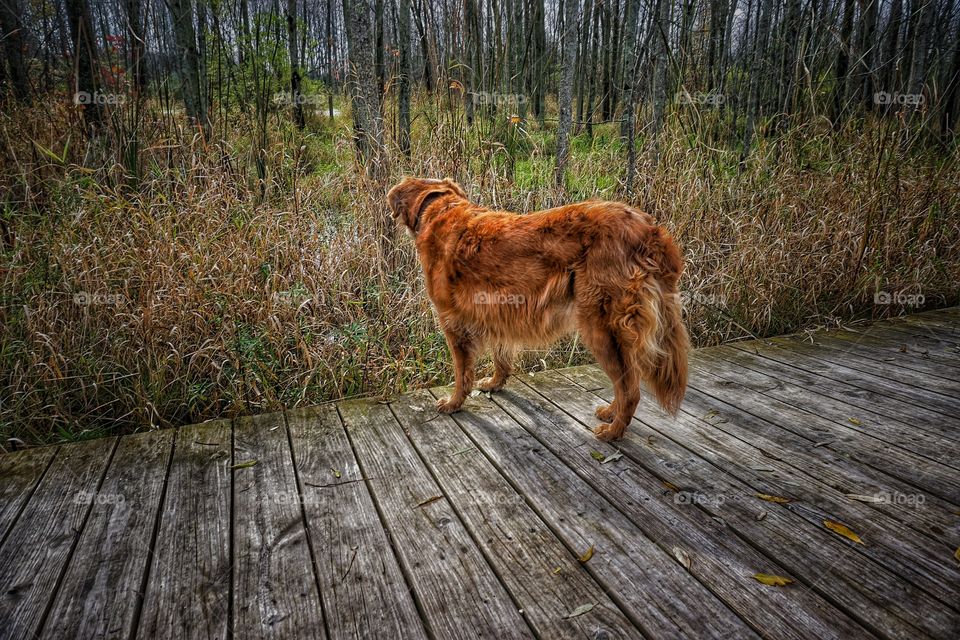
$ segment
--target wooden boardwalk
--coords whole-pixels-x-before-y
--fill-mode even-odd
[[[448,418],[433,411],[434,392],[419,391],[386,403],[360,401],[20,452],[0,457],[0,638],[564,638],[960,638],[960,345],[960,311],[952,309],[831,333],[734,344],[695,352],[690,390],[677,420],[642,402],[627,439],[614,445],[599,443],[588,431],[596,407],[612,396],[608,380],[593,366],[517,376],[502,393],[471,397],[464,411]],[[786,577],[786,586],[764,584],[757,574]]]

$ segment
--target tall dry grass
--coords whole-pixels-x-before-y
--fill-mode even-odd
[[[91,150],[81,144],[67,104],[2,115],[4,225],[0,397],[0,436],[31,442],[49,442],[263,411],[364,394],[389,394],[450,379],[448,353],[431,311],[410,241],[401,233],[384,242],[383,185],[369,185],[355,166],[347,117],[313,119],[306,135],[290,130],[279,113],[264,156],[269,180],[261,186],[254,171],[251,126],[240,115],[218,125],[226,142],[211,146],[146,114],[141,132],[139,177],[132,178],[119,146]],[[902,308],[873,304],[876,290],[922,293],[927,307],[956,304],[960,295],[960,164],[956,148],[935,148],[907,137],[894,121],[861,121],[839,131],[824,123],[795,124],[785,135],[763,137],[747,165],[738,168],[739,152],[703,143],[715,122],[689,123],[678,113],[665,130],[658,164],[641,163],[639,192],[633,197],[674,232],[686,255],[687,319],[696,344],[780,333],[844,318],[899,313]],[[491,206],[527,211],[585,197],[622,198],[623,152],[613,125],[596,127],[594,139],[576,138],[566,193],[552,188],[552,127],[486,125],[469,127],[441,96],[417,104],[412,158],[395,163],[392,174],[454,175],[478,202]],[[548,351],[524,353],[523,367],[560,366],[590,359],[573,338]]]

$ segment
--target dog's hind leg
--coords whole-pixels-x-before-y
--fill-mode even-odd
[[[622,437],[640,400],[640,378],[631,352],[627,351],[632,346],[621,344],[614,330],[608,327],[606,321],[601,317],[578,317],[578,323],[583,341],[588,346],[602,368],[613,384],[615,395],[614,402],[597,410],[596,414],[603,422],[594,428],[595,435],[602,440],[614,440]]]
[[[512,370],[512,366],[514,355],[514,351],[512,347],[502,344],[497,344],[493,351],[493,358],[495,370],[493,375],[478,381],[477,388],[485,392],[498,391],[503,387]]]
[[[436,407],[442,413],[452,413],[458,411],[473,388],[475,360],[478,343],[468,334],[444,330],[453,360],[455,377],[455,388],[453,393],[449,398],[438,400]]]

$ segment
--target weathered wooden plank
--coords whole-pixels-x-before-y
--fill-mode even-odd
[[[19,452],[0,455],[0,550],[5,539],[58,451],[58,447],[51,446],[24,450]]]
[[[532,633],[503,586],[483,557],[456,514],[444,499],[434,500],[441,492],[387,407],[370,401],[349,401],[340,405],[341,416],[361,468],[415,595],[431,635],[438,638],[461,636],[466,629],[472,637],[529,638]]]
[[[804,421],[791,415],[791,411],[776,405],[767,410],[765,401],[733,385],[724,385],[718,377],[710,381],[705,373],[695,377],[687,411],[720,429],[762,450],[767,458],[783,461],[820,483],[834,475],[833,486],[845,494],[866,495],[841,490],[853,478],[862,476],[881,489],[869,494],[883,499],[882,503],[845,499],[831,492],[818,491],[814,494],[821,502],[817,505],[833,514],[866,521],[877,530],[872,534],[875,541],[893,550],[894,567],[902,556],[912,557],[912,563],[905,568],[906,576],[915,568],[929,567],[924,572],[946,578],[943,560],[958,527],[957,519],[949,517],[958,508],[949,502],[933,504],[933,496],[924,490],[917,491],[917,482],[903,483],[875,468],[856,463],[864,455],[835,450],[835,443],[829,442],[830,434],[822,430],[817,419]],[[817,448],[815,441],[804,439],[804,431],[818,430],[814,437],[827,444]],[[935,534],[937,523],[949,523]],[[904,552],[903,540],[913,541]],[[924,535],[917,537],[908,527]],[[913,473],[920,475],[923,471],[918,469]],[[847,448],[858,451],[848,443]],[[873,512],[882,511],[886,516]]]
[[[960,401],[953,400],[960,397],[960,383],[901,367],[896,367],[862,355],[853,349],[837,349],[827,340],[816,340],[812,343],[799,340],[794,337],[782,337],[769,340],[773,345],[810,356],[822,361],[834,363],[864,373],[896,382],[909,388],[922,390],[927,394],[938,394],[945,401],[951,403],[946,406],[955,408],[955,413],[960,414]]]
[[[960,442],[930,433],[917,431],[905,432],[903,424],[877,413],[834,400],[766,374],[749,369],[730,366],[731,362],[723,358],[721,349],[703,350],[690,360],[692,367],[715,376],[734,389],[745,388],[814,415],[815,434],[806,423],[791,430],[799,435],[833,449],[850,453],[863,450],[880,452],[864,460],[871,464],[879,459],[879,468],[908,481],[926,466],[924,459],[954,470],[945,472],[960,496],[960,480],[953,482],[960,469]],[[818,428],[826,422],[832,422],[835,428],[832,432],[828,429]],[[902,466],[909,467],[904,479]]]
[[[774,357],[775,353],[758,343],[733,343],[716,348],[723,358],[738,366],[754,370],[791,383],[820,395],[833,398],[864,410],[872,410],[895,419],[911,430],[931,433],[943,438],[955,440],[960,436],[957,426],[943,420],[942,414],[914,405],[904,403],[889,394],[860,387],[810,372],[798,366],[782,362]],[[691,359],[700,358],[699,350]],[[789,357],[781,353],[781,357],[789,362]]]
[[[613,505],[576,476],[567,465],[544,447],[498,405],[479,397],[469,399],[464,412],[454,414],[454,419],[510,481],[569,548],[585,552],[592,547],[595,551],[586,568],[604,587],[617,604],[648,637],[661,638],[695,637],[699,638],[754,637],[754,633],[746,623],[695,578],[679,561],[659,547]],[[448,390],[432,390],[435,396],[445,395]],[[584,441],[592,440],[592,434],[583,433]]]
[[[856,386],[882,394],[886,394],[904,403],[941,414],[940,422],[960,426],[960,417],[958,417],[958,400],[922,389],[901,384],[895,381],[821,358],[810,352],[789,343],[774,344],[767,341],[758,341],[750,343],[732,343],[731,346],[752,352],[830,379]]]
[[[778,460],[776,452],[767,456],[688,414],[685,409],[673,420],[647,405],[641,406],[626,439],[619,442],[622,452],[647,468],[658,468],[671,484],[693,496],[687,501],[722,519],[763,552],[785,566],[797,578],[879,636],[911,638],[926,634],[949,639],[959,619],[956,612],[856,550],[854,544],[824,529],[820,519],[834,514],[819,512],[813,505],[836,493],[824,485],[815,492],[806,491],[807,482]],[[550,387],[550,399],[584,424],[593,424],[592,409],[613,398],[604,375],[592,366],[536,375],[548,380],[560,374],[575,381],[586,377],[588,386],[604,386],[595,402],[585,393]],[[790,497],[796,501],[778,506],[755,497],[758,493]],[[872,521],[855,522],[855,529],[873,525]],[[874,544],[873,538],[865,536],[866,544]]]
[[[289,411],[287,419],[301,491],[303,507],[325,610],[328,631],[331,638],[408,638],[417,640],[427,638],[411,592],[405,581],[334,405]]]
[[[845,457],[823,448],[831,439],[819,437],[814,426],[801,438],[793,432],[762,421],[757,428],[767,430],[770,439],[787,450],[801,452],[800,460],[805,460],[808,455],[820,460],[823,467],[819,468],[815,462],[802,463],[814,471],[817,477],[844,493],[880,495],[885,498],[884,502],[871,505],[926,536],[944,540],[947,544],[960,546],[960,521],[956,516],[957,506],[936,496],[922,491],[923,503],[912,500],[909,508],[896,498],[916,493],[916,488],[871,467],[857,464]],[[731,350],[729,357],[734,365],[748,377],[752,370],[768,373],[766,369],[753,362],[770,362],[743,352]],[[834,388],[830,385],[820,386],[807,385],[802,379],[798,384],[805,384],[805,388],[814,388],[822,394]],[[903,425],[904,433],[925,433],[916,428]],[[780,380],[789,380],[787,376],[774,370],[772,375]],[[727,357],[726,346],[715,351]],[[866,407],[871,405],[867,397],[863,402]],[[797,459],[792,453],[789,459]],[[810,438],[816,440],[811,445]]]
[[[929,327],[918,327],[905,324],[895,325],[884,323],[861,329],[857,327],[847,329],[862,336],[869,328],[869,335],[879,341],[887,341],[887,349],[904,350],[913,357],[939,364],[953,370],[960,368],[960,330],[952,339],[950,334],[931,331]]]
[[[699,509],[685,509],[677,494],[666,488],[654,469],[647,469],[628,458],[615,459],[617,446],[592,440],[582,425],[539,394],[550,395],[561,385],[573,388],[570,382],[547,383],[540,379],[536,391],[518,382],[511,382],[505,391],[494,395],[493,401],[518,420],[541,444],[567,463],[583,481],[611,502],[667,554],[688,559],[688,571],[766,638],[847,638],[868,636],[868,632],[811,590],[771,589],[752,578],[757,573],[784,575],[787,571],[769,558],[765,557],[727,528]],[[614,462],[600,462],[594,457],[598,452]]]
[[[175,434],[173,430],[153,431],[121,438],[100,489],[91,497],[92,509],[63,579],[41,635],[46,638],[130,638],[133,630],[159,508]]]
[[[283,413],[272,413],[259,416],[240,418],[234,421],[233,468],[233,592],[232,625],[234,638],[326,638],[324,616],[301,510],[301,502]]]
[[[435,399],[425,390],[401,398],[391,403],[391,408],[441,487],[445,497],[467,527],[490,564],[500,576],[537,636],[544,638],[594,638],[600,635],[613,638],[642,637],[640,633],[596,583],[578,560],[580,552],[572,552],[563,545],[516,491],[450,418],[435,411]],[[574,618],[569,615],[584,604],[593,605],[593,609]]]
[[[878,358],[876,351],[859,346],[855,340],[844,342],[835,339],[826,334],[818,334],[811,336],[784,336],[770,340],[775,344],[787,343],[793,346],[801,346],[805,352],[812,353],[816,351],[822,359],[830,361],[907,385],[949,396],[960,393],[960,383],[949,377],[949,369],[944,377],[942,367],[919,361],[910,366],[912,358],[903,358],[895,362]]]
[[[0,631],[11,638],[33,638],[42,626],[49,605],[56,594],[56,590],[91,508],[91,496],[95,495],[117,441],[111,438],[76,443],[60,451],[8,535],[0,555]]]
[[[176,438],[158,532],[153,548],[137,636],[144,638],[226,638],[230,621],[231,547],[231,426],[228,420],[179,428]]]
[[[931,376],[960,384],[960,368],[947,366],[940,362],[921,357],[908,350],[902,350],[903,344],[890,338],[889,334],[881,336],[871,333],[859,333],[837,330],[821,332],[811,336],[809,341],[804,337],[806,343],[841,353],[854,353],[861,357],[878,363],[883,367],[897,367],[907,369],[924,376]],[[956,363],[960,366],[960,353],[956,357]],[[795,336],[791,339],[800,340],[800,336]]]

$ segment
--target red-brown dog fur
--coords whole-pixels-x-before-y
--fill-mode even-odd
[[[487,348],[493,351],[495,374],[477,384],[484,391],[500,390],[510,373],[513,356],[518,347],[547,345],[576,328],[615,387],[615,402],[596,411],[601,422],[593,431],[601,440],[622,438],[640,400],[642,380],[648,384],[663,408],[675,415],[686,391],[689,338],[682,321],[677,284],[683,268],[680,252],[667,231],[656,225],[652,217],[622,203],[589,201],[525,215],[489,210],[471,203],[462,188],[452,180],[405,179],[389,191],[388,200],[394,215],[413,233],[429,296],[435,306],[455,364],[455,390],[450,398],[437,402],[437,409],[447,414],[458,410],[473,388],[475,359]]]

